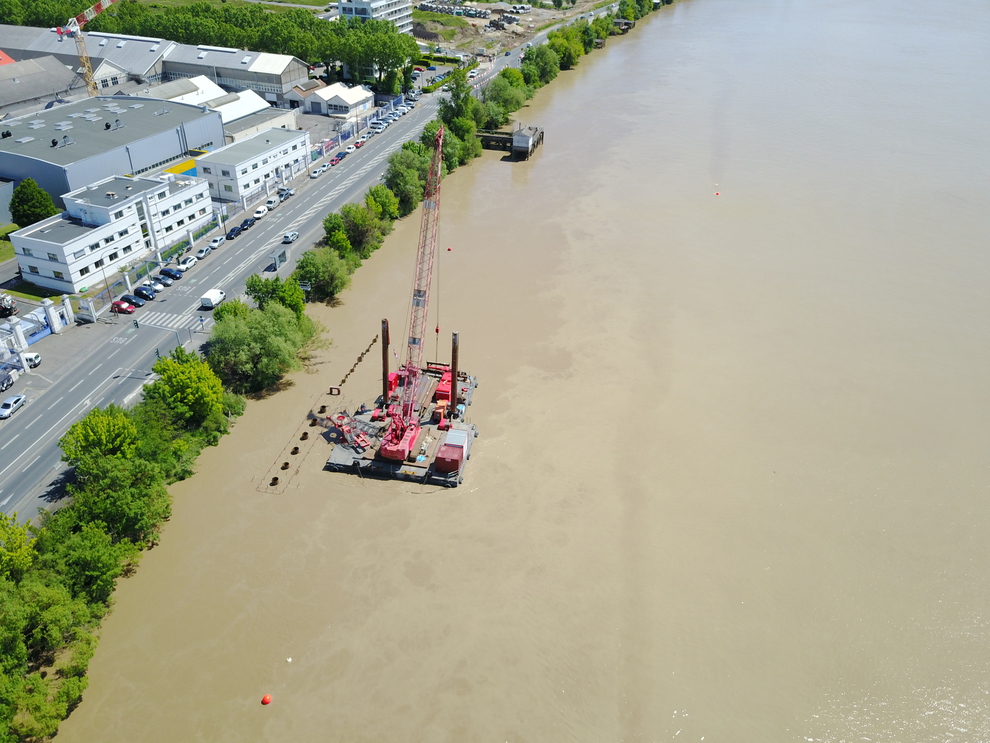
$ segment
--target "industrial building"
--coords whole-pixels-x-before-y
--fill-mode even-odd
[[[115,176],[65,194],[66,211],[12,233],[10,237],[23,278],[35,284],[68,294],[79,292],[96,281],[104,281],[120,267],[155,251],[159,252],[184,239],[188,239],[214,219],[207,183],[199,178],[164,176],[154,178]]]
[[[197,175],[209,181],[209,194],[217,200],[232,201],[249,199],[262,190],[268,191],[287,182],[306,169],[309,157],[310,140],[308,131],[302,131],[273,128],[251,136],[196,158]]]
[[[285,97],[291,106],[301,108],[309,113],[323,114],[345,118],[352,118],[374,106],[375,93],[363,86],[355,86],[351,87],[339,82],[329,86],[323,86],[322,82],[313,80],[296,87]]]
[[[412,0],[338,0],[339,17],[343,20],[352,18],[382,20],[392,21],[400,33],[412,35]]]
[[[18,182],[31,177],[59,204],[63,204],[62,195],[114,175],[140,175],[188,157],[193,150],[206,150],[222,146],[225,141],[221,115],[205,107],[126,96],[89,98],[0,122],[0,178]]]

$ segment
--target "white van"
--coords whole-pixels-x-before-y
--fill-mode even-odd
[[[225,299],[226,295],[223,291],[215,288],[208,291],[201,298],[201,307],[205,309],[214,309],[220,305]]]
[[[267,215],[269,210],[266,206],[261,206],[256,209],[253,215],[254,220],[260,219]]]
[[[272,211],[276,209],[280,202],[280,199],[276,196],[268,199],[265,203],[265,207],[270,211]]]

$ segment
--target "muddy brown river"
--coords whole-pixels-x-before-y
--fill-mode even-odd
[[[546,127],[546,144],[529,163],[509,163],[493,152],[444,181],[436,302],[443,338],[460,331],[462,364],[482,380],[469,416],[482,430],[462,487],[451,490],[323,473],[327,443],[305,442],[279,494],[265,492],[267,479],[326,387],[339,381],[388,316],[401,339],[419,223],[407,219],[359,272],[340,309],[314,309],[335,344],[287,390],[250,406],[230,436],[200,459],[195,477],[174,487],[174,516],[134,577],[121,583],[91,670],[91,684],[58,741],[272,741],[512,743],[655,741],[974,741],[990,739],[988,614],[990,519],[990,274],[988,181],[990,154],[990,6],[976,0],[949,3],[687,0],[654,14],[540,93],[518,120]],[[343,404],[374,400],[377,347],[344,387]]]

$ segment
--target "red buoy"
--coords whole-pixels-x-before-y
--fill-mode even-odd
[[[453,249],[449,248],[448,247],[447,252],[451,252],[452,250]]]
[[[720,195],[719,192],[715,192],[715,195],[718,196]]]
[[[263,705],[267,705],[271,703],[272,700],[271,695],[265,694],[267,695],[264,695],[261,701]]]

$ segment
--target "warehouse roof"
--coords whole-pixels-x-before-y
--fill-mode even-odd
[[[178,43],[169,54],[166,61],[172,63],[199,65],[207,65],[221,69],[236,69],[265,74],[281,75],[294,61],[305,67],[305,63],[292,56],[205,45],[196,46]]]
[[[185,123],[218,114],[200,107],[169,101],[123,96],[111,96],[83,99],[55,108],[4,120],[0,124],[0,132],[10,131],[10,136],[0,139],[0,151],[31,157],[43,162],[67,165],[175,128]],[[57,146],[51,145],[55,139]]]
[[[72,71],[52,56],[46,56],[0,65],[0,106],[10,106],[25,101],[30,101],[47,95],[51,95],[56,91],[67,91],[70,87],[82,85],[82,80]]]

